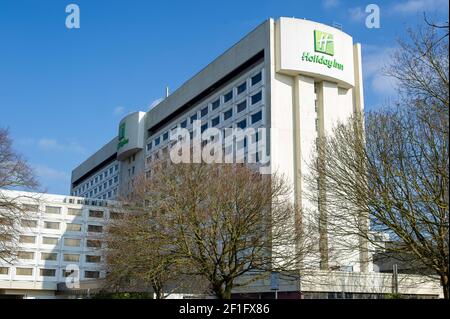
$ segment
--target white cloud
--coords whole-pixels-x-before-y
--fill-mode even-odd
[[[366,14],[362,7],[354,7],[348,9],[348,14],[351,21],[356,22],[362,22],[366,18]]]
[[[22,138],[18,140],[18,144],[29,147],[30,146],[35,146],[43,151],[58,151],[62,152],[81,153],[81,154],[86,153],[86,149],[78,143],[74,142],[61,142],[55,139],[49,138],[43,137],[45,138],[34,139],[36,138]]]
[[[121,106],[116,107],[113,111],[113,115],[115,116],[119,116],[124,114],[125,110],[125,108]]]
[[[335,8],[335,7],[339,6],[340,2],[340,0],[323,0],[322,2],[322,6],[327,9]]]
[[[386,75],[385,74],[384,70],[389,64],[389,62],[396,49],[395,47],[379,47],[367,45],[368,46],[363,46],[363,74],[366,85],[366,88],[373,90],[376,93],[388,97],[392,95],[396,92],[397,85],[395,79]]]
[[[70,179],[70,175],[66,172],[57,170],[44,165],[41,165],[37,164],[39,165],[34,165],[32,166],[36,174],[40,179],[45,180],[67,181],[69,183]]]
[[[391,11],[392,13],[411,14],[421,13],[422,12],[447,11],[449,3],[448,0],[406,0],[408,1],[398,2],[393,6]]]
[[[41,150],[52,151],[74,152],[75,153],[85,153],[86,149],[81,145],[75,142],[60,143],[60,142],[55,139],[47,138],[42,138],[38,140],[37,139],[36,144]]]

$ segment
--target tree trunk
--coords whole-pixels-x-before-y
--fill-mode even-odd
[[[229,283],[226,283],[224,293],[224,299],[231,299],[231,296],[233,285],[230,281]]]
[[[156,299],[163,299],[163,291],[161,283],[155,280],[154,280],[152,284]]]
[[[447,274],[443,274],[442,276],[441,274],[441,283],[443,287],[444,300],[445,299],[449,299],[449,285],[448,276]]]

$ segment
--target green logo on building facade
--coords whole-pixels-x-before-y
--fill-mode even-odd
[[[314,32],[314,48],[316,52],[318,52],[326,54],[332,56],[334,55],[334,39],[332,34],[316,30]]]
[[[329,56],[334,56],[334,38],[332,34],[316,30],[314,32],[314,48],[315,52],[321,53],[325,54]],[[337,60],[326,56],[315,53],[305,51],[302,55],[301,60],[307,62],[320,64],[325,66],[330,69],[333,68],[342,71],[344,70],[344,65]]]
[[[126,127],[126,123],[122,123],[119,127],[119,132],[118,139],[119,141],[118,146],[117,148],[119,149],[125,145],[129,142],[129,139],[127,138],[125,138]]]

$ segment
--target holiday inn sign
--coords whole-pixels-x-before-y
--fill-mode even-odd
[[[314,32],[314,48],[316,52],[318,52],[326,54],[332,56],[334,55],[334,38],[332,34],[316,30]]]
[[[330,56],[334,56],[334,38],[332,34],[316,30],[314,30],[314,48],[315,52],[322,53]],[[317,54],[312,54],[305,51],[302,56],[302,61],[314,63],[322,64],[330,68],[334,68],[340,70],[344,70],[344,64],[340,63],[335,59],[330,59],[325,56]]]

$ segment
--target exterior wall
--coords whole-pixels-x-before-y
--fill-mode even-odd
[[[160,158],[168,152],[170,136],[170,132],[176,128],[185,128],[192,132],[193,128],[193,124],[192,117],[195,116],[197,120],[201,120],[201,126],[205,125],[209,128],[214,127],[220,129],[231,128],[236,128],[238,124],[244,121],[247,128],[252,126],[256,131],[259,127],[263,127],[266,120],[265,87],[265,75],[263,64],[260,63],[221,88],[214,92],[204,100],[195,105],[182,115],[153,134],[147,139],[146,158],[147,169],[151,169],[151,163]],[[252,116],[261,112],[261,119],[256,122],[252,120]],[[241,85],[245,85],[246,89],[238,94],[238,89]],[[233,115],[225,120],[225,114],[231,110]],[[228,101],[225,100],[225,95],[232,93],[232,98]],[[239,112],[238,105],[242,105],[245,104],[245,109]],[[255,103],[256,99],[253,98],[261,94],[260,100]],[[202,110],[207,110],[207,114],[202,117]],[[236,146],[240,148],[244,147],[243,143]],[[207,132],[202,135],[206,138]],[[214,126],[214,121],[219,121]]]
[[[319,212],[316,202],[311,202],[306,194],[307,186],[307,178],[310,172],[308,168],[315,153],[316,138],[329,136],[336,124],[344,122],[363,107],[362,81],[359,45],[354,45],[351,37],[339,30],[316,22],[281,17],[275,24],[275,72],[272,77],[271,134],[271,160],[272,170],[284,174],[294,185],[293,199],[301,207],[304,222]],[[325,247],[328,257],[322,256],[321,261],[325,267],[351,267],[355,271],[361,271],[359,252],[345,255],[333,252],[340,252],[339,240],[329,235],[320,238],[319,246]],[[325,32],[333,41],[333,49],[327,53],[320,52],[317,40],[319,32]],[[307,262],[318,267],[320,260],[311,259]],[[335,61],[328,66],[320,62],[326,60]],[[335,67],[336,63],[342,64],[341,68]],[[315,58],[308,60],[308,55]]]
[[[118,138],[116,137],[109,142],[72,171],[71,182],[71,187],[70,194],[73,196],[111,200],[115,199],[118,192],[120,168],[119,161],[117,161],[117,150]]]
[[[120,162],[116,160],[92,172],[90,176],[82,180],[78,186],[73,187],[71,192],[72,196],[75,196],[87,198],[94,198],[108,200],[113,200],[117,197],[118,191],[120,178]]]
[[[102,264],[101,247],[88,247],[88,240],[97,240],[101,241],[105,225],[110,217],[110,210],[109,206],[112,202],[85,199],[77,197],[0,190],[8,197],[17,197],[22,203],[37,206],[37,210],[28,210],[24,219],[38,222],[35,227],[15,225],[20,231],[20,235],[34,237],[34,241],[30,243],[22,243],[19,238],[15,238],[18,244],[18,252],[29,252],[33,253],[32,259],[23,259],[11,260],[12,264],[0,261],[0,267],[9,269],[7,274],[0,274],[0,291],[4,289],[11,291],[15,289],[22,290],[37,291],[56,290],[57,283],[65,282],[64,272],[73,266],[79,268],[79,280],[92,280],[87,272],[95,272],[90,274],[101,278],[105,275]],[[17,269],[20,268],[31,269],[31,275],[19,275]],[[41,276],[41,269],[53,270],[54,274],[47,276]],[[49,222],[56,223],[56,229],[48,229],[45,224]],[[100,256],[100,261],[87,260],[87,256]],[[60,213],[49,213],[48,207],[58,208]],[[52,260],[44,260],[43,254],[54,254]],[[73,230],[67,228],[75,225],[81,225],[81,230]],[[101,212],[102,216],[93,217],[92,211]],[[56,239],[57,243],[50,243],[46,242],[49,238]],[[92,226],[100,226],[100,229],[91,229]],[[80,215],[72,215],[75,211]],[[76,241],[70,243],[71,239]]]

